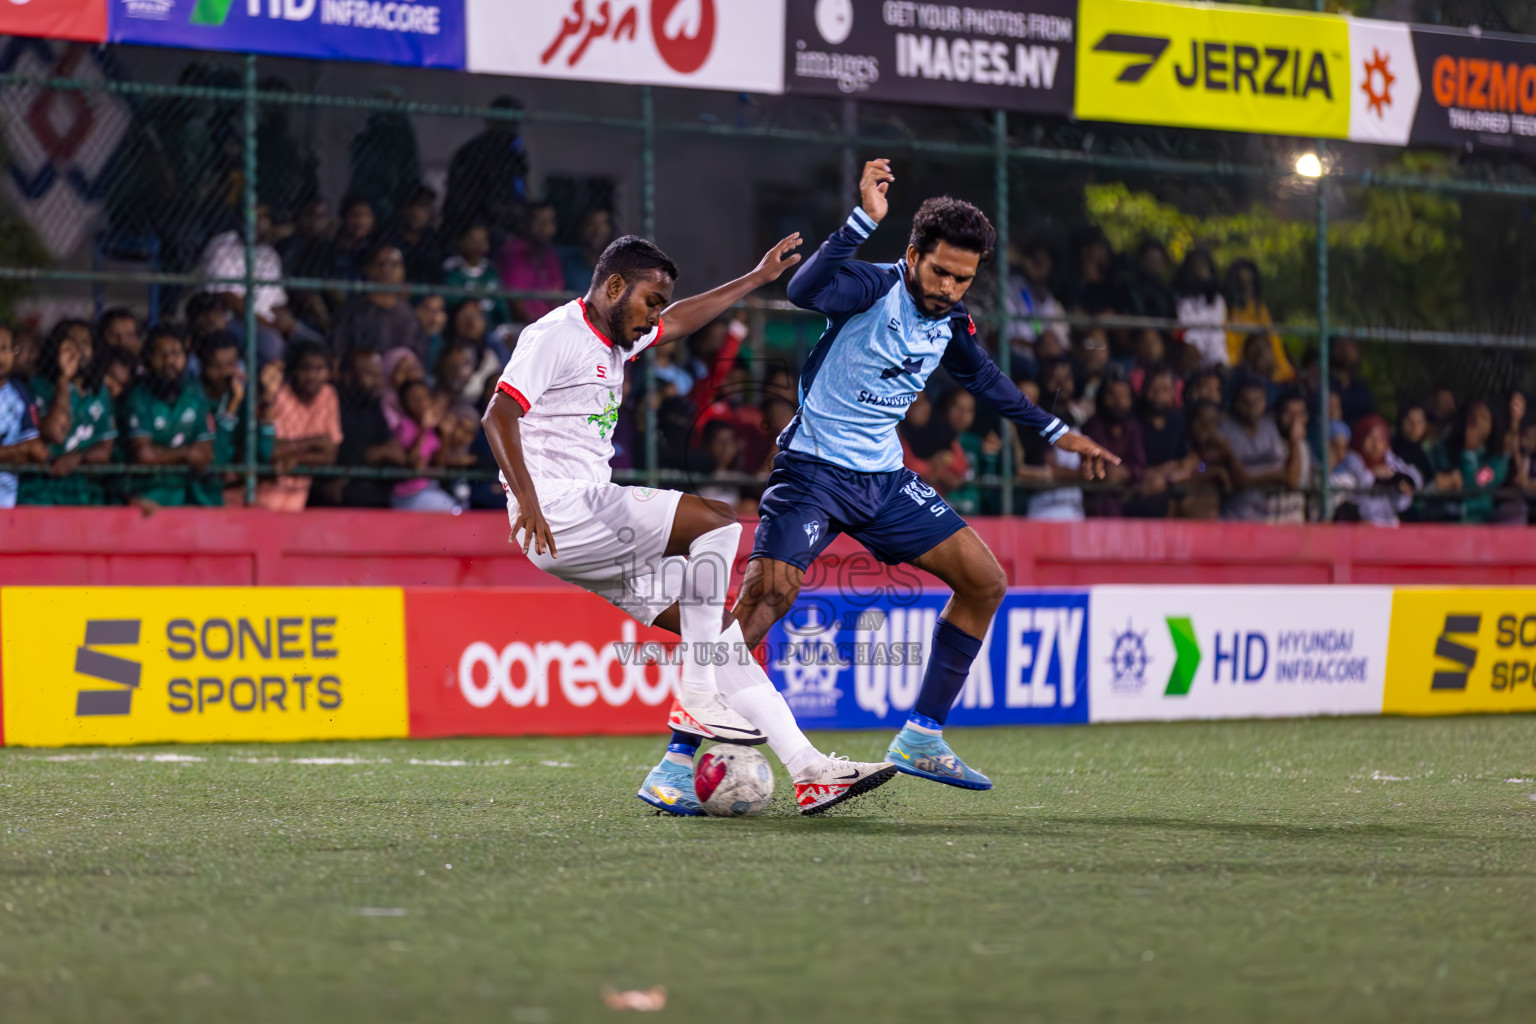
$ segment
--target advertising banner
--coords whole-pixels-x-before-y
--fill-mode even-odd
[[[476,0],[466,0],[470,26],[466,64],[469,71],[509,75],[772,93],[783,92],[784,0]]]
[[[597,597],[571,589],[478,590],[414,588],[405,593],[411,736],[512,736],[521,735],[666,734],[666,719],[680,672],[674,634],[638,626],[628,615]]]
[[[107,41],[108,13],[108,0],[20,0],[0,0],[0,34],[99,43]]]
[[[1419,76],[1425,84],[1419,102],[1411,141],[1415,144],[1461,148],[1469,143],[1526,148],[1536,147],[1536,44],[1532,40],[1414,27],[1412,31]]]
[[[251,52],[273,55],[461,69],[464,65],[465,29],[464,0],[111,0],[109,35],[112,42]]]
[[[944,592],[860,597],[843,591],[803,592],[789,615],[769,632],[767,651],[770,675],[805,729],[898,728],[916,701],[927,662],[935,620],[949,596]],[[996,617],[948,722],[959,725],[1084,723],[1089,720],[1088,660],[1088,592],[1010,591]]]
[[[1131,0],[1094,0],[1080,9],[1075,111],[1083,119],[1281,134],[1342,137],[1348,134],[1350,110],[1349,32],[1344,18],[1238,7],[1185,5]]]
[[[1062,114],[1071,113],[1076,47],[1074,40],[1078,0],[997,0],[985,8],[904,0],[860,4],[852,0],[787,0],[784,81],[786,91],[851,98]]]
[[[1093,721],[1307,716],[1329,714],[1380,714],[1392,603],[1390,587],[1099,587],[1093,588],[1090,703]]]
[[[1399,589],[1393,598],[1384,709],[1388,713],[1438,715],[1477,712],[1536,711],[1536,589]]]
[[[5,588],[0,591],[5,743],[24,746],[109,745],[161,742],[246,741],[401,737],[407,734],[401,591],[394,589],[256,588]]]

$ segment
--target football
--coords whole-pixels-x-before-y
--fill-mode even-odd
[[[761,813],[771,799],[774,789],[773,773],[766,757],[755,748],[736,744],[718,744],[702,755],[695,769],[695,789],[702,808],[709,816],[732,817],[749,816]]]

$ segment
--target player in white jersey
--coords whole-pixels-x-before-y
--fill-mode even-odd
[[[507,492],[513,539],[539,568],[601,596],[641,622],[678,632],[685,643],[679,690],[669,721],[676,742],[637,795],[670,814],[699,814],[692,783],[695,737],[742,743],[769,743],[794,777],[801,813],[818,812],[888,781],[896,772],[890,763],[859,763],[822,755],[800,731],[787,704],[747,649],[725,603],[741,529],[730,506],[679,492],[613,484],[610,468],[626,364],[648,347],[686,337],[798,262],[799,235],[789,236],[768,252],[752,272],[706,293],[672,302],[677,266],[657,246],[634,235],[615,240],[599,258],[588,294],[555,310],[523,330],[482,420]]]

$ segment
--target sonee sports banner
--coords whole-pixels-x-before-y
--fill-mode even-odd
[[[788,0],[784,76],[786,92],[989,109],[999,108],[1064,115],[1071,111],[1076,49],[1074,39],[1078,0],[996,0],[984,8],[897,0],[862,4],[852,0]]]

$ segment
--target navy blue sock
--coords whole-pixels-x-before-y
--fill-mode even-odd
[[[913,713],[931,720],[942,726],[951,708],[962,691],[971,666],[982,645],[982,640],[959,629],[941,617],[937,620],[932,639],[932,650]]]
[[[676,752],[690,755],[697,752],[702,743],[702,738],[692,734],[674,731],[671,736],[668,747],[669,752]]]

